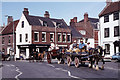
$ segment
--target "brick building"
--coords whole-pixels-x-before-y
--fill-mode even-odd
[[[29,56],[33,49],[38,50],[40,52],[44,52],[42,51],[47,50],[51,43],[55,43],[60,47],[68,47],[69,44],[71,44],[71,31],[68,26],[63,19],[58,19],[50,18],[50,15],[48,11],[45,11],[44,17],[29,15],[29,12],[27,8],[24,8],[24,10],[22,14],[21,18],[17,26],[16,31],[16,57],[19,58],[20,53],[23,53],[27,59],[28,57],[29,59]]]
[[[16,27],[19,21],[20,20],[17,20],[13,22],[13,20],[12,16],[8,16],[8,21],[7,26],[6,26],[1,30],[0,37],[0,43],[1,41],[0,45],[1,44],[0,48],[1,46],[1,51],[5,54],[10,54],[11,56],[12,52],[11,50],[13,47],[13,23],[14,25],[14,36],[15,37],[16,34],[15,31],[16,31]],[[16,39],[17,38],[15,38],[14,37],[14,41],[15,43]],[[16,46],[16,44],[14,43],[14,46]],[[14,48],[14,50],[15,50],[15,49]]]
[[[72,36],[73,34],[72,39],[72,41],[77,40],[77,43],[80,43],[80,38],[83,38],[85,43],[90,42],[91,47],[95,47],[98,46],[98,33],[99,29],[98,31],[98,25],[99,19],[95,18],[90,18],[88,17],[88,13],[85,13],[84,15],[84,19],[78,22],[77,21],[77,17],[75,17],[72,19],[71,19],[70,23],[70,27],[72,31]]]

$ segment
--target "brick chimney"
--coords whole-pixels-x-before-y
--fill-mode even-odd
[[[112,3],[112,0],[106,0],[107,7],[108,6]]]
[[[77,17],[74,17],[73,19],[76,24],[77,22]]]
[[[29,13],[28,8],[24,8],[23,14],[25,15],[29,15]]]
[[[87,22],[88,20],[88,13],[85,13],[84,16],[84,22]]]
[[[8,16],[7,23],[7,25],[12,22],[13,22],[13,17],[12,16]]]
[[[44,17],[49,18],[50,16],[49,12],[47,11],[45,11]]]

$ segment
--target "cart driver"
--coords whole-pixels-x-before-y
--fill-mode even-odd
[[[84,43],[82,38],[80,41],[79,48],[81,51],[81,52],[85,52],[86,45]]]

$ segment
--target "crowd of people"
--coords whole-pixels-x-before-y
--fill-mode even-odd
[[[79,44],[77,44],[76,39],[69,47],[69,48],[68,52],[72,51],[75,52],[77,51],[78,52],[82,52],[89,51],[92,47],[91,48],[90,43],[89,41],[86,45],[83,41],[83,39],[81,39]]]

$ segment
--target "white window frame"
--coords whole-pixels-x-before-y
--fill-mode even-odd
[[[60,34],[60,41],[57,42],[62,42],[62,34],[61,33],[57,33]],[[57,36],[57,38],[58,38],[58,37]]]
[[[40,18],[39,20],[40,22],[43,27],[43,22]]]
[[[50,33],[50,35],[53,34],[53,43],[54,41],[54,33]],[[52,42],[51,39],[50,42]]]
[[[41,41],[43,42],[46,42],[46,32],[42,32],[42,34],[45,34],[45,41]]]
[[[19,35],[19,42],[22,43],[22,34],[20,34]],[[21,38],[20,36],[21,35]],[[21,41],[20,42],[20,40],[21,40]]]
[[[25,42],[28,42],[28,34],[27,32],[25,35]],[[27,38],[26,39],[26,34],[27,34]]]
[[[38,41],[35,41],[35,38],[34,41],[35,42],[39,42],[39,32],[33,32],[35,33],[33,34],[38,33]]]
[[[68,38],[68,35],[70,35],[70,41],[67,40],[68,43],[71,43],[71,34],[68,34],[67,35]]]
[[[62,38],[63,41],[63,35],[65,35],[65,41],[62,42],[65,43],[66,41],[66,33],[63,33]]]
[[[86,35],[86,31],[84,30],[79,30],[79,31],[82,35]]]

